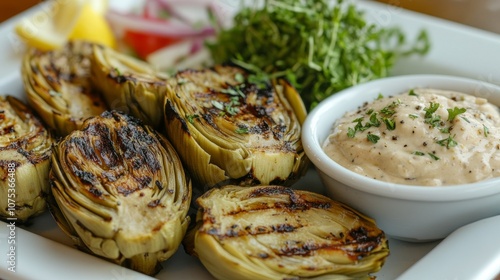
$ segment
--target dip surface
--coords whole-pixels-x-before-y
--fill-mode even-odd
[[[362,175],[383,181],[411,185],[436,186],[471,183],[494,177],[500,177],[500,110],[485,99],[462,93],[432,89],[415,89],[397,96],[380,98],[362,106],[358,110],[348,113],[336,122],[331,133],[324,143],[323,148],[329,157],[341,165]]]

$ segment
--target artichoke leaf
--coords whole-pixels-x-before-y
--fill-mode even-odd
[[[383,231],[378,228],[374,220],[345,205],[318,194],[306,191],[296,190],[281,186],[263,186],[247,187],[230,185],[212,189],[196,200],[199,207],[195,227],[185,236],[184,247],[192,254],[197,256],[210,273],[218,279],[370,279],[371,274],[381,269],[389,252],[387,240]]]
[[[140,119],[145,123],[159,129],[163,122],[163,101],[165,97],[165,86],[168,76],[157,71],[149,64],[124,54],[118,52],[111,48],[100,45],[95,45],[93,49],[92,63],[93,83],[98,89],[102,91],[108,105],[111,109],[124,112],[134,116]]]
[[[60,141],[54,148],[51,173],[52,192],[55,202],[51,207],[60,227],[89,252],[114,262],[150,275],[155,274],[160,267],[160,263],[170,257],[177,249],[187,229],[190,219],[187,215],[191,198],[191,180],[184,171],[181,161],[170,143],[166,138],[135,118],[115,111],[106,111],[100,116],[87,119],[81,129],[73,132]]]
[[[49,191],[49,174],[51,151],[51,146],[54,142],[52,135],[43,125],[41,121],[37,118],[29,107],[19,100],[11,96],[0,96],[0,197],[4,198],[0,203],[0,219],[15,218],[20,222],[25,222],[31,217],[44,212],[46,208],[46,201]]]
[[[86,118],[98,115],[107,109],[106,105],[99,92],[95,91],[90,80],[90,58],[92,50],[92,43],[80,41],[70,41],[63,48],[51,51],[42,51],[35,49],[30,49],[23,58],[21,69],[24,87],[27,93],[28,102],[40,116],[45,123],[59,135],[63,136],[80,127]]]
[[[207,188],[228,183],[244,185],[275,184],[290,185],[304,174],[307,168],[307,157],[305,157],[300,137],[301,130],[300,121],[295,114],[294,109],[287,100],[284,91],[292,92],[293,90],[285,86],[267,81],[265,86],[248,81],[249,73],[238,67],[217,65],[212,68],[197,70],[187,70],[179,72],[169,80],[164,110],[167,135],[176,149],[198,185]]]

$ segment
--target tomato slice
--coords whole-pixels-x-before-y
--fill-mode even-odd
[[[171,45],[180,41],[185,38],[179,37],[170,37],[162,35],[131,30],[126,30],[124,33],[124,42],[132,48],[137,54],[140,58],[145,59],[150,54],[166,46]]]

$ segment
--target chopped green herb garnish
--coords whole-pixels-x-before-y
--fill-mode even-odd
[[[441,104],[437,103],[430,102],[430,106],[423,109],[425,112],[425,123],[431,124],[434,128],[435,127],[439,126],[441,119],[440,115],[435,115],[434,113],[436,112],[440,105]]]
[[[186,115],[186,117],[189,123],[193,124],[194,123],[194,119],[199,118],[199,115],[195,114],[191,115]]]
[[[414,155],[423,156],[426,154],[420,151],[414,151],[413,153]]]
[[[381,94],[383,93],[379,93],[376,99],[376,100],[380,100],[384,98],[385,97]]]
[[[425,123],[427,123],[434,127],[436,127],[440,125],[441,121],[441,117],[438,115],[431,115],[431,117],[425,119]]]
[[[432,153],[428,153],[428,154],[431,158],[435,160],[439,160],[440,158],[436,156],[436,155]]]
[[[368,134],[367,137],[368,140],[373,143],[377,143],[380,138],[379,136],[372,134]]]
[[[470,123],[470,120],[465,117],[461,116],[462,119],[468,123]]]
[[[436,141],[439,145],[444,146],[447,148],[449,148],[457,146],[458,143],[454,140],[454,138],[456,135],[451,136],[450,134],[447,138],[440,140]]]
[[[224,110],[224,106],[223,103],[220,102],[215,100],[212,100],[211,103],[214,107],[220,110]]]
[[[387,118],[383,118],[383,122],[385,123],[388,130],[394,130],[396,126],[396,124],[394,120],[392,119]]]
[[[487,137],[488,137],[489,133],[489,128],[483,124],[484,136]]]
[[[242,127],[238,127],[235,131],[236,133],[241,134],[245,134],[249,132],[249,129],[246,127],[240,126]]]
[[[430,103],[429,107],[424,108],[425,113],[425,117],[426,119],[431,118],[434,113],[436,112],[440,105],[441,104],[437,103],[430,102]]]
[[[443,133],[450,133],[450,127],[442,127],[444,128],[440,128],[440,132]]]
[[[122,76],[122,75],[121,71],[117,68],[115,67],[114,69],[118,76]]]
[[[418,115],[414,114],[410,114],[408,115],[411,119],[415,119],[419,117]]]
[[[390,105],[389,105],[383,108],[380,112],[385,115],[387,116],[391,116],[395,114],[397,112],[394,110],[400,103],[401,105],[401,101],[400,100],[392,102]]]
[[[412,96],[418,96],[418,93],[417,95],[413,89],[412,88],[409,92],[409,95]]]
[[[455,107],[452,109],[447,109],[448,113],[448,118],[447,120],[451,122],[451,120],[452,122],[457,115],[467,112],[465,108],[459,108]]]
[[[350,127],[348,129],[347,136],[350,138],[354,138],[356,133],[356,130]]]
[[[380,126],[380,122],[377,117],[377,113],[372,113],[370,116],[370,122],[364,126],[368,128],[373,126],[374,127],[378,127]]]

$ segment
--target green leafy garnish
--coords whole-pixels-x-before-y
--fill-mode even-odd
[[[356,130],[350,127],[348,129],[347,136],[350,138],[354,138],[356,133]]]
[[[444,147],[449,148],[457,146],[458,143],[454,140],[455,135],[453,136],[449,135],[448,137],[437,141],[435,142],[442,146],[446,146]]]
[[[457,115],[467,112],[465,108],[459,108],[455,107],[452,109],[447,109],[448,113],[448,118],[447,120],[451,122],[451,120],[452,122]]]
[[[428,154],[431,158],[435,160],[439,160],[440,158],[434,154],[432,153],[428,153]]]
[[[425,155],[425,153],[420,151],[414,151],[413,153],[414,155],[423,156]]]
[[[484,136],[487,137],[488,137],[489,133],[489,128],[483,124]]]
[[[215,41],[207,44],[215,63],[232,62],[249,70],[259,77],[268,72],[270,78],[286,78],[298,89],[307,107],[311,108],[327,97],[347,87],[386,76],[399,57],[415,54],[425,54],[430,46],[426,32],[422,30],[412,43],[408,41],[402,29],[395,27],[385,27],[368,23],[363,12],[352,3],[345,3],[341,0],[334,4],[329,0],[306,1],[302,0],[265,0],[263,6],[250,5],[243,8],[235,15],[232,28],[219,30]]]
[[[378,118],[377,117],[377,113],[373,113],[370,115],[369,124],[368,122],[365,126],[368,128],[373,126],[374,127],[378,127],[380,126],[380,122]]]
[[[383,122],[385,123],[388,130],[394,130],[396,126],[396,124],[394,120],[392,119],[387,118],[383,118]]]
[[[413,89],[412,88],[409,92],[409,95],[412,96],[418,96],[418,93],[417,95]]]
[[[194,114],[192,115],[186,115],[186,117],[189,123],[193,124],[195,119],[200,117],[198,116],[200,115]]]
[[[220,102],[215,100],[211,100],[211,104],[216,108],[220,110],[224,110],[224,104]]]
[[[429,107],[424,108],[425,114],[425,118],[431,118],[434,113],[436,112],[440,105],[439,103],[430,102],[430,103]]]
[[[245,134],[249,132],[249,129],[246,127],[240,126],[242,127],[238,127],[235,131],[236,133],[241,134]]]
[[[376,143],[377,143],[380,138],[379,136],[372,134],[367,134],[367,139],[371,142],[375,144]]]
[[[430,106],[423,109],[425,112],[425,118],[424,122],[430,124],[434,127],[436,127],[440,124],[441,120],[441,119],[440,115],[435,115],[434,113],[436,112],[440,105],[441,104],[437,103],[430,102]]]

